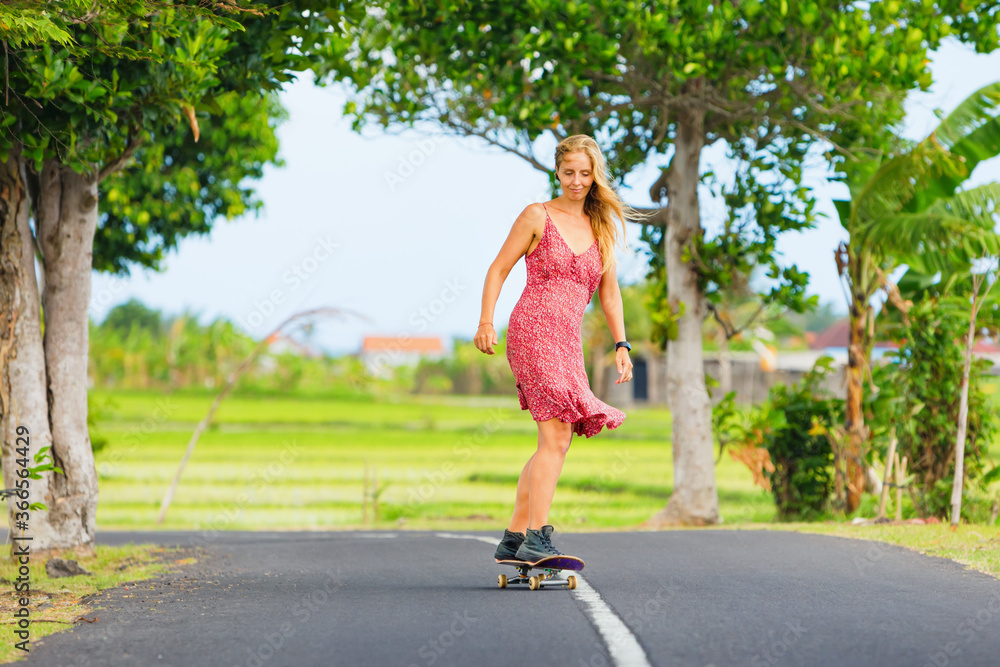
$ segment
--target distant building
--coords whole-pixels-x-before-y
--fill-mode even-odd
[[[835,365],[846,365],[848,360],[848,348],[850,337],[850,325],[849,320],[845,318],[834,323],[820,334],[809,344],[812,349],[828,355],[834,359]],[[993,375],[1000,374],[1000,345],[992,341],[979,339],[973,347],[973,353],[975,357],[989,359],[995,365],[986,372]],[[872,360],[878,360],[889,350],[898,349],[898,344],[888,341],[875,341],[872,352]]]
[[[815,335],[809,343],[811,349],[824,353],[832,357],[836,363],[846,365],[848,360],[848,349],[850,338],[850,321],[846,318],[835,322],[823,331]],[[873,346],[872,353],[872,360],[879,359],[886,351],[899,348],[895,343],[888,341],[876,341]]]
[[[788,385],[799,381],[822,355],[832,357],[832,372],[821,386],[835,396],[844,397],[846,393],[846,369],[848,361],[849,320],[845,319],[836,322],[822,332],[805,336],[811,350],[776,350],[770,348],[753,351],[729,351],[727,365],[719,352],[707,350],[703,352],[705,372],[717,380],[721,379],[726,365],[731,390],[736,392],[736,403],[751,403],[765,400],[771,387],[778,382]],[[630,355],[634,365],[632,383],[614,384],[620,375],[614,365],[613,356],[609,354],[601,368],[587,368],[593,391],[600,398],[618,407],[633,405],[667,405],[667,384],[668,374],[666,354],[642,345],[643,351],[637,350]],[[1000,346],[991,341],[978,341],[973,350],[976,356],[993,361],[994,365],[986,372],[1000,376]],[[872,361],[876,362],[888,351],[899,347],[891,341],[877,341],[873,346]],[[712,390],[712,403],[717,403],[724,395],[719,387]]]
[[[358,357],[363,361],[369,374],[378,377],[385,377],[389,375],[388,368],[406,365],[416,365],[421,358],[441,359],[446,354],[440,337],[402,336],[365,336]]]
[[[295,340],[279,331],[270,335],[267,340],[268,347],[268,351],[273,354],[291,353],[300,356],[311,358],[317,358],[322,356],[321,352]]]
[[[307,358],[318,358],[322,356],[321,352],[290,337],[280,332],[276,332],[267,337],[267,350],[269,354],[261,356],[258,363],[262,371],[266,373],[274,372],[278,367],[279,363],[272,355],[284,354],[288,353]]]

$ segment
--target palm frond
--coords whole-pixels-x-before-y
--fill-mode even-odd
[[[872,222],[856,230],[856,238],[862,245],[875,247],[882,254],[898,257],[914,249],[923,248],[944,247],[950,245],[968,231],[969,226],[966,220],[957,214],[945,211],[924,211],[917,213],[902,213],[888,216]]]
[[[931,252],[956,252],[964,258],[963,263],[1000,252],[1000,240],[994,231],[954,212],[905,213],[889,217],[867,228],[859,239],[863,244],[876,247],[880,253],[898,259],[915,252],[925,254]]]
[[[901,255],[898,260],[902,263],[912,263],[920,266],[921,270],[931,274],[940,274],[943,281],[949,281],[951,277],[971,270],[972,262],[968,248],[955,246],[949,247],[930,247],[916,246],[911,252]],[[946,292],[947,288],[942,287],[941,290]]]
[[[1000,239],[995,230],[1000,217],[1000,183],[989,183],[957,194],[950,198],[939,200],[926,210],[916,213],[903,213],[887,217],[869,224],[858,230],[858,241],[878,247],[881,253],[918,268],[927,275],[940,271],[946,274],[968,270],[976,258],[1000,254]]]
[[[944,119],[931,135],[936,137],[946,149],[953,150],[958,143],[967,138],[979,128],[994,119],[1000,112],[1000,81],[983,87],[968,97]]]
[[[969,225],[983,231],[993,233],[1000,219],[1000,182],[993,182],[962,191],[949,198],[939,200],[929,207],[928,211],[956,215],[967,221]]]
[[[852,207],[850,200],[834,200],[833,202],[841,224],[846,229],[850,229],[850,223]]]
[[[926,267],[915,257],[916,261],[908,262],[908,268],[895,284],[903,298],[915,299],[915,295],[919,295],[939,281],[936,273],[927,272]]]
[[[942,174],[935,178],[925,180],[925,184],[918,188],[913,199],[907,205],[907,210],[916,211],[924,209],[939,199],[952,196],[971,175],[979,164],[1000,154],[1000,116],[982,118],[980,124],[950,147],[950,151],[959,163],[959,168],[952,174]]]
[[[908,153],[898,156],[884,163],[853,200],[851,224],[854,229],[862,229],[871,226],[880,220],[899,214],[913,197],[918,187],[934,176],[954,173],[957,169],[955,159],[938,142],[927,139],[916,146]]]

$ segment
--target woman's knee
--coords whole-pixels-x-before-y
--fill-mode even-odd
[[[539,422],[539,435],[538,450],[551,450],[565,456],[570,447],[573,433],[571,423],[563,422],[557,418],[553,418],[544,422]]]

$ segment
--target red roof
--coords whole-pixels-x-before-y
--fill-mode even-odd
[[[362,352],[372,352],[384,350],[428,353],[441,352],[445,351],[439,337],[416,337],[412,336],[406,337],[393,336],[387,337],[367,336],[363,338]]]
[[[810,340],[807,332],[807,339],[811,349],[818,350],[829,348],[846,348],[849,342],[850,324],[848,318],[836,322]],[[975,343],[973,350],[980,353],[1000,353],[1000,345],[992,341],[980,340]],[[897,344],[887,341],[877,341],[873,346],[877,348],[898,348]]]
[[[850,323],[849,319],[843,319],[835,322],[826,329],[815,336],[815,337],[810,343],[810,348],[820,350],[828,348],[847,348],[850,340]],[[890,348],[894,349],[899,346],[889,341],[876,341],[873,347],[880,348]]]
[[[282,341],[288,346],[299,353],[311,357],[318,357],[322,355],[317,351],[304,344],[297,341],[281,332],[273,332],[267,339],[268,347]]]

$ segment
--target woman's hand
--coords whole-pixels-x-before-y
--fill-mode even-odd
[[[615,358],[616,367],[620,374],[620,378],[615,381],[616,384],[631,381],[633,376],[632,371],[633,365],[629,357],[629,351],[626,347],[621,347],[616,350],[616,360]]]
[[[498,344],[498,339],[494,328],[491,324],[485,323],[480,325],[474,338],[474,342],[477,348],[484,353],[492,355],[495,354],[492,346]]]

